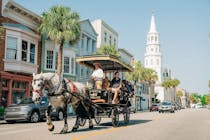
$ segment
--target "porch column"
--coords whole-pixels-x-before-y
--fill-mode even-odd
[[[26,96],[27,98],[30,97],[30,88],[31,82],[26,82]]]
[[[13,80],[11,79],[9,80],[8,89],[7,102],[7,106],[11,105],[12,101],[12,86]]]

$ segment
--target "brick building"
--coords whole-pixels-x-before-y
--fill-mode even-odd
[[[11,0],[0,0],[0,27],[4,29],[1,31],[0,42],[0,106],[2,105],[7,106],[11,104],[16,102],[19,98],[29,97],[30,96],[32,76],[33,73],[40,73],[41,53],[41,38],[37,31],[37,27],[40,21],[40,17],[34,13],[28,10],[22,6]]]

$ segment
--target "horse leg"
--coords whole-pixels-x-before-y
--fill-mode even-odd
[[[91,113],[92,111],[92,109],[90,105],[88,108],[89,111],[88,111],[89,125],[89,129],[93,129],[93,125]]]
[[[77,114],[75,123],[72,129],[72,132],[78,131],[77,130],[79,127],[79,116]]]
[[[51,113],[52,106],[50,104],[47,109],[46,115],[46,119],[48,128],[49,131],[53,131],[54,129],[54,125],[52,123],[50,115]]]
[[[60,132],[60,134],[62,134],[67,133],[68,129],[67,116],[67,103],[66,101],[63,109],[64,113],[64,127],[63,128]]]

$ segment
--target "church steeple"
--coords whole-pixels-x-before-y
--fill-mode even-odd
[[[147,38],[146,49],[144,61],[144,65],[146,68],[150,68],[156,71],[158,76],[158,82],[161,83],[162,81],[162,55],[160,51],[160,47],[159,34],[156,29],[156,27],[154,13],[152,13],[151,21],[150,26],[149,33],[148,31]]]
[[[152,13],[152,15],[151,20],[149,33],[157,33],[155,21],[154,13]]]

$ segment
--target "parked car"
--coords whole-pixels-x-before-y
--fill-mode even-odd
[[[210,109],[210,104],[208,104],[207,107],[207,109]]]
[[[42,97],[40,103],[34,103],[32,100],[32,98],[27,98],[23,100],[18,104],[15,104],[10,106],[5,109],[5,118],[6,122],[11,123],[13,123],[17,121],[23,120],[35,123],[39,121],[44,119],[45,117],[45,113],[47,109],[49,102],[48,98],[46,97]],[[51,117],[60,120],[64,119],[63,118],[63,111],[61,107],[59,107],[55,109],[52,109]]]
[[[161,102],[158,109],[159,111],[159,113],[168,112],[174,113],[175,111],[175,109],[171,102],[167,102],[163,101],[165,102]]]
[[[158,111],[158,105],[156,104],[152,104],[152,106],[150,108],[150,112],[154,111]]]

